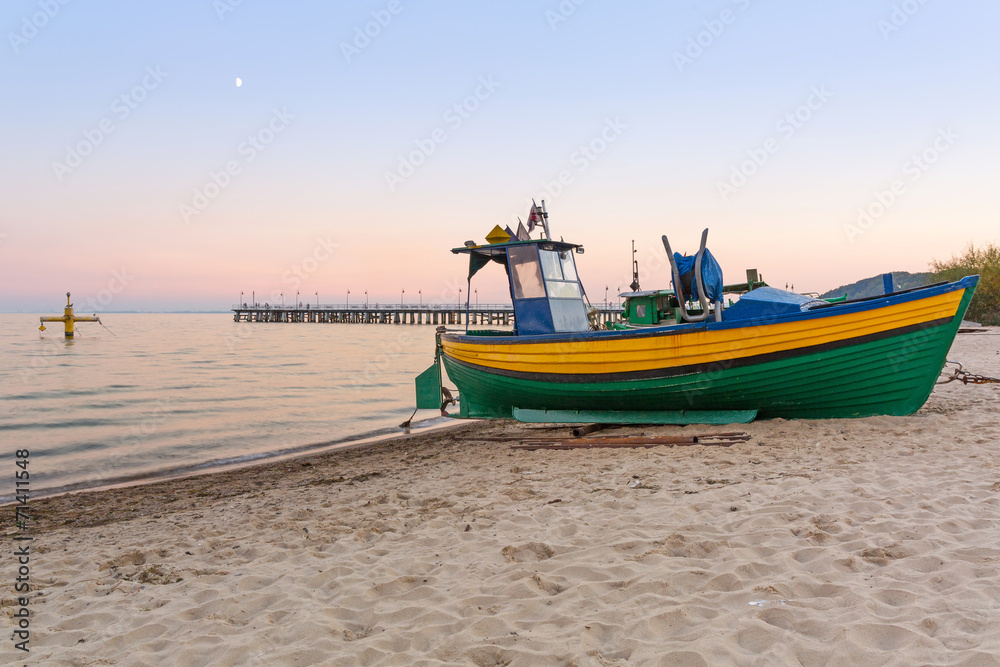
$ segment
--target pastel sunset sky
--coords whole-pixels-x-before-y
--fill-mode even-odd
[[[817,292],[890,270],[921,271],[973,243],[999,242],[1000,4],[992,0],[916,0],[621,2],[570,0],[485,2],[190,0],[158,3],[67,0],[7,0],[1,10],[0,311],[56,312],[68,291],[95,310],[226,310],[239,298],[330,303],[382,302],[457,301],[468,266],[448,250],[526,216],[532,198],[546,201],[554,236],[585,245],[579,271],[594,303],[630,282],[630,240],[635,239],[645,288],[669,286],[660,235],[667,233],[675,249],[693,252],[703,227],[729,282],[741,282],[746,268],[756,267],[770,284]],[[472,285],[482,303],[509,299],[500,269],[480,273]]]

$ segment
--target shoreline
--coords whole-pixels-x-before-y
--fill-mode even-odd
[[[318,470],[336,466],[343,454],[383,451],[401,440],[419,447],[427,442],[438,444],[444,432],[450,435],[455,431],[474,430],[479,421],[456,420],[429,427],[418,433],[379,436],[329,446],[316,451],[290,453],[261,462],[236,463],[195,473],[124,482],[91,488],[60,492],[31,498],[29,502],[34,516],[32,530],[37,533],[65,526],[96,526],[186,510],[196,504],[244,494],[260,488],[272,489],[295,480],[284,479],[288,473],[316,466]],[[81,506],[88,506],[90,499],[102,502],[102,517],[91,521],[68,520],[65,515],[76,517]],[[0,504],[0,522],[13,527],[16,501]],[[182,498],[167,500],[158,494],[170,490],[204,499],[186,504]],[[7,528],[4,537],[14,534],[15,530]]]
[[[412,428],[409,432],[393,433],[380,433],[376,435],[349,437],[337,441],[304,445],[260,454],[252,459],[212,461],[148,473],[139,473],[94,486],[83,486],[72,484],[33,492],[33,497],[38,500],[73,494],[104,491],[113,489],[147,485],[192,477],[217,474],[305,457],[366,446],[397,438],[403,438],[455,427],[478,420],[453,419],[434,423],[426,427]],[[0,501],[0,508],[12,505],[16,502],[12,495],[9,500]],[[423,421],[434,421],[442,418],[431,418]]]

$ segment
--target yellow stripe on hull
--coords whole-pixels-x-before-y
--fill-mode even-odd
[[[444,353],[457,360],[493,369],[537,373],[589,374],[654,370],[724,361],[810,347],[954,317],[965,292],[960,289],[938,295],[894,305],[857,312],[765,325],[674,333],[607,337],[596,336],[555,342],[517,342],[501,344],[454,339],[446,334],[441,339]]]

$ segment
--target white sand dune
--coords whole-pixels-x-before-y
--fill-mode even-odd
[[[1000,665],[1000,385],[966,386],[954,383],[939,388],[916,416],[820,421],[767,421],[737,427],[753,437],[738,446],[552,451],[511,450],[505,442],[475,442],[468,434],[526,433],[529,427],[509,424],[476,424],[457,435],[444,434],[273,466],[278,483],[172,512],[169,505],[178,484],[143,487],[163,500],[157,514],[93,527],[54,528],[36,535],[32,565],[41,594],[35,601],[30,664],[63,665],[632,665]],[[972,371],[1000,377],[1000,331],[960,336],[950,355]],[[211,495],[231,474],[203,477],[182,493]],[[673,433],[681,429],[656,426],[626,432]],[[102,513],[102,494],[92,494],[91,512]],[[4,559],[2,580],[12,580],[11,559]],[[708,432],[714,428],[688,427],[683,432]],[[15,653],[5,641],[4,662]]]

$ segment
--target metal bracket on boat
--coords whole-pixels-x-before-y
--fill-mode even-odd
[[[937,385],[946,384],[955,381],[959,381],[966,385],[971,384],[988,384],[995,383],[1000,384],[1000,379],[974,374],[964,371],[961,363],[948,361],[945,365],[953,365],[957,367],[953,369],[951,375],[937,381]]]
[[[662,239],[671,268],[672,277],[675,292],[680,308],[681,317],[688,322],[697,322],[706,320],[713,314],[703,286],[702,267],[702,261],[706,247],[708,232],[707,228],[703,230],[699,251],[696,253],[694,272],[693,285],[697,285],[697,296],[703,311],[698,315],[689,314],[685,305],[688,299],[684,294],[679,271],[666,235],[662,235]],[[715,310],[715,321],[722,321],[722,304],[717,302]]]
[[[443,396],[443,400],[440,406],[440,412],[442,417],[447,417],[451,415],[445,410],[448,405],[458,405],[459,401],[459,397],[457,395],[453,395],[450,389],[442,385],[440,389]]]

